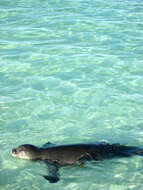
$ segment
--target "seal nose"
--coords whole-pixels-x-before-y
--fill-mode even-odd
[[[16,149],[12,149],[11,152],[11,154],[16,154],[17,152],[17,150]]]

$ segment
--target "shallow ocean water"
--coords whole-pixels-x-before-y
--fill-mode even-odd
[[[36,0],[16,0],[12,1],[8,0],[1,0],[0,3],[0,147],[0,190],[33,190],[60,189],[71,190],[103,190],[143,190],[143,157],[133,156],[135,157],[101,161],[97,163],[88,163],[83,166],[67,167],[60,169],[61,179],[57,184],[51,184],[42,177],[46,172],[46,167],[41,164],[12,158],[10,154],[11,149],[21,144],[30,143],[39,146],[49,141],[58,144],[89,142],[97,142],[104,140],[114,143],[118,143],[143,147],[143,36],[143,2],[139,0],[127,0],[123,1],[117,0],[92,0],[79,0],[73,1],[67,0]]]

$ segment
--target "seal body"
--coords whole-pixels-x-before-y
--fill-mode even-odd
[[[13,157],[32,160],[39,160],[45,162],[48,167],[49,175],[44,177],[52,183],[56,183],[59,179],[58,170],[61,166],[72,165],[77,163],[78,162],[82,162],[94,160],[97,161],[105,159],[109,159],[117,157],[129,157],[135,154],[142,155],[143,151],[143,150],[137,147],[127,146],[122,145],[118,144],[100,143],[92,144],[75,144],[59,145],[55,145],[51,146],[51,143],[47,143],[48,145],[47,147],[43,146],[45,147],[40,148],[36,146],[28,144],[20,145],[20,146],[16,148],[11,150],[11,153]]]

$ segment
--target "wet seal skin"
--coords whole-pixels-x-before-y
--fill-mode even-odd
[[[129,157],[133,155],[138,155],[143,156],[143,149],[142,149],[138,147],[130,146],[126,146],[118,144],[101,143],[89,144],[76,144],[56,145],[49,142],[48,142],[41,148],[30,144],[26,144],[18,146],[18,147],[11,150],[11,155],[14,157],[18,158],[31,160],[36,161],[41,161],[45,163],[48,169],[48,175],[43,177],[51,183],[55,183],[59,181],[59,174],[58,172],[61,166],[73,165],[79,163],[83,163],[87,161],[98,161],[106,159],[110,159],[118,157]]]

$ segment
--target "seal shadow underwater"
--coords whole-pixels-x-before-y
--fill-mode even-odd
[[[130,146],[126,146],[118,144],[101,143],[89,144],[76,144],[56,145],[49,142],[45,144],[40,148],[36,146],[29,144],[20,145],[20,146],[16,148],[11,150],[11,155],[14,157],[36,161],[40,161],[44,162],[47,166],[48,170],[48,175],[43,177],[51,183],[55,183],[59,181],[59,174],[58,172],[61,167],[69,165],[74,165],[77,163],[83,163],[87,161],[98,161],[106,159],[110,159],[120,157],[129,157],[133,155],[138,155],[143,156],[143,149],[142,149],[138,147]]]

